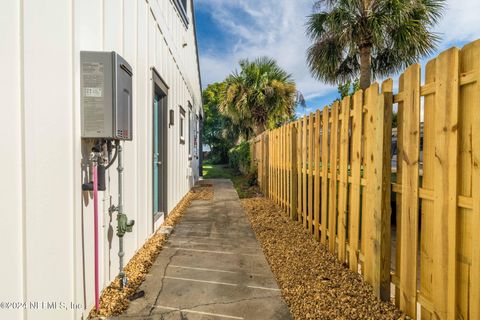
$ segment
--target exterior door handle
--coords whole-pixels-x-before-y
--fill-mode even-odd
[[[161,161],[157,161],[157,165],[162,165],[162,162]]]

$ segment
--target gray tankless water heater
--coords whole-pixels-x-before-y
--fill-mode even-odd
[[[122,140],[132,140],[133,136],[132,115],[132,68],[121,56],[114,52],[97,52],[83,51],[80,53],[81,83],[81,110],[82,138],[100,138]]]

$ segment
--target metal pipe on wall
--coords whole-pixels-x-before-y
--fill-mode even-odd
[[[120,218],[123,213],[123,169],[124,171],[123,164],[123,150],[120,141],[117,141],[116,145],[118,156],[118,165],[117,169],[118,173],[118,189],[117,220],[121,219]],[[119,258],[119,270],[120,286],[122,289],[125,284],[126,286],[126,280],[123,268],[124,260],[123,262],[124,252],[123,234],[118,229],[117,233],[119,237],[119,250],[118,254]]]
[[[119,261],[119,274],[120,288],[122,289],[127,283],[127,279],[124,272],[124,258],[123,260],[125,254],[124,249],[124,240],[123,238],[126,232],[132,232],[132,228],[134,224],[135,220],[128,220],[128,216],[124,213],[123,202],[123,148],[119,139],[115,141],[118,162],[117,166],[118,176],[118,200],[117,207],[113,206],[110,208],[110,212],[117,212],[117,235],[119,239],[119,249],[118,253]]]

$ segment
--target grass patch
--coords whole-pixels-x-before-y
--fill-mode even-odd
[[[233,177],[241,174],[241,173],[234,169],[229,167],[228,165],[222,165],[204,164],[203,167],[203,178],[206,179],[233,179]]]
[[[262,195],[258,187],[254,183],[251,177],[244,175],[237,170],[232,168],[227,165],[221,164],[223,165],[203,164],[203,179],[230,179],[233,183],[236,190],[240,198],[252,198],[257,197]]]

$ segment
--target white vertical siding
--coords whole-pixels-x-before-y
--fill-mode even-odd
[[[73,301],[73,257],[72,253],[73,243],[72,231],[73,221],[72,207],[74,190],[74,163],[72,151],[73,98],[72,89],[73,70],[72,51],[72,2],[63,0],[50,0],[48,4],[34,0],[24,0],[23,4],[24,52],[24,103],[25,191],[25,215],[24,228],[26,269],[25,280],[26,301]],[[51,319],[66,319],[72,310],[54,312],[47,310],[37,311],[26,309],[27,316],[31,314],[47,316]],[[46,289],[54,283],[56,291]],[[60,255],[63,259],[53,259]]]
[[[103,51],[104,43],[104,3],[94,0],[84,0],[82,1],[74,1],[74,28],[73,41],[74,71],[73,84],[75,100],[73,105],[74,119],[72,131],[73,138],[74,170],[75,174],[74,185],[74,202],[72,206],[74,219],[74,229],[73,236],[75,244],[74,257],[74,273],[72,279],[75,288],[73,302],[85,305],[91,304],[91,294],[87,297],[86,292],[90,293],[94,291],[93,275],[93,210],[92,205],[85,206],[83,205],[91,202],[91,195],[81,191],[81,184],[89,180],[85,175],[86,163],[82,156],[88,156],[89,150],[82,145],[80,137],[80,59],[80,51]],[[100,245],[99,252],[100,259],[103,263],[100,267],[100,286],[108,283],[110,269],[108,265],[110,251],[108,246],[108,242],[104,241],[105,245]],[[100,239],[108,239],[108,228],[98,230]],[[99,224],[104,225],[108,217],[103,214],[99,214]],[[74,319],[79,319],[85,311],[81,309],[75,311]],[[108,205],[108,201],[99,202],[99,209],[103,211],[103,207]],[[69,214],[67,208],[65,214]],[[99,200],[104,199],[101,195]]]
[[[148,144],[149,130],[147,125],[149,118],[147,111],[150,101],[151,92],[150,71],[148,61],[148,21],[149,11],[148,4],[143,1],[137,1],[137,57],[136,82],[137,94],[133,97],[137,100],[136,115],[134,119],[136,124],[137,150],[137,163],[141,164],[151,145]],[[152,209],[150,209],[149,182],[149,165],[137,165],[137,214],[143,215],[147,216]],[[151,232],[152,228],[151,220],[147,219],[139,219],[136,221],[137,237],[137,242],[142,243],[148,236]]]
[[[125,163],[124,167],[129,169],[124,171],[124,179],[129,182],[125,184],[124,193],[125,212],[129,217],[137,222],[146,220],[143,213],[138,213],[137,202],[137,182],[136,177],[138,173],[137,153],[138,149],[138,136],[133,143],[128,142],[124,143],[125,151]],[[137,32],[136,21],[137,17],[136,0],[124,0],[122,10],[123,17],[122,32],[123,30],[122,51],[122,55],[130,64],[134,71],[132,87],[134,93],[137,93],[137,62],[136,57],[137,45]],[[125,237],[125,252],[134,253],[139,246],[139,228],[133,228],[133,231]],[[139,112],[135,97],[132,102],[133,116],[133,120],[137,117]],[[137,128],[135,119],[132,127]]]
[[[0,274],[2,274],[2,287],[6,289],[0,289],[0,301],[24,301],[23,278],[23,269],[24,265],[23,252],[23,203],[24,199],[23,192],[23,129],[23,109],[21,93],[22,89],[22,54],[20,37],[22,33],[22,28],[20,22],[21,7],[19,1],[7,1],[2,7],[2,14],[0,14],[0,39],[2,39],[2,48],[9,48],[9,50],[0,50],[0,67],[3,75],[0,79],[0,89],[2,100],[0,107],[0,134],[2,138],[0,142],[2,171],[1,176],[3,181],[0,185],[0,211],[2,218],[0,225],[0,250],[5,260],[0,265]],[[22,317],[23,310],[0,310],[0,318],[18,319]]]
[[[184,108],[188,118],[188,101],[192,102],[196,115],[201,111],[201,97],[193,25],[185,27],[171,0],[46,0],[10,0],[1,3],[0,32],[0,66],[4,75],[0,81],[3,102],[0,108],[0,132],[2,136],[0,164],[3,169],[0,191],[0,212],[4,213],[0,227],[0,249],[8,263],[0,263],[0,272],[3,276],[0,292],[0,301],[11,302],[28,301],[67,303],[67,309],[47,310],[0,310],[0,319],[78,319],[86,316],[94,302],[93,212],[92,195],[81,191],[81,184],[89,181],[87,161],[91,146],[80,139],[80,51],[117,51],[133,66],[133,99],[134,141],[125,143],[124,201],[126,214],[136,221],[134,231],[125,236],[125,257],[127,261],[153,232],[152,193],[152,66],[158,71],[169,87],[167,106],[175,111],[175,125],[168,129],[168,211],[172,209],[189,189],[192,170],[198,170],[198,160],[188,161],[189,133],[185,127],[185,145],[179,143],[179,104]],[[115,216],[108,213],[108,207],[117,202],[117,174],[115,164],[108,172],[107,191],[100,193],[100,286],[107,286],[118,273],[118,239],[115,234],[116,223]],[[70,310],[70,302],[84,305],[80,310]],[[189,7],[190,22],[193,15]]]
[[[104,21],[104,51],[115,51],[123,55],[123,38],[124,26],[122,25],[123,19],[123,1],[115,0],[104,0],[104,13],[103,17]]]

